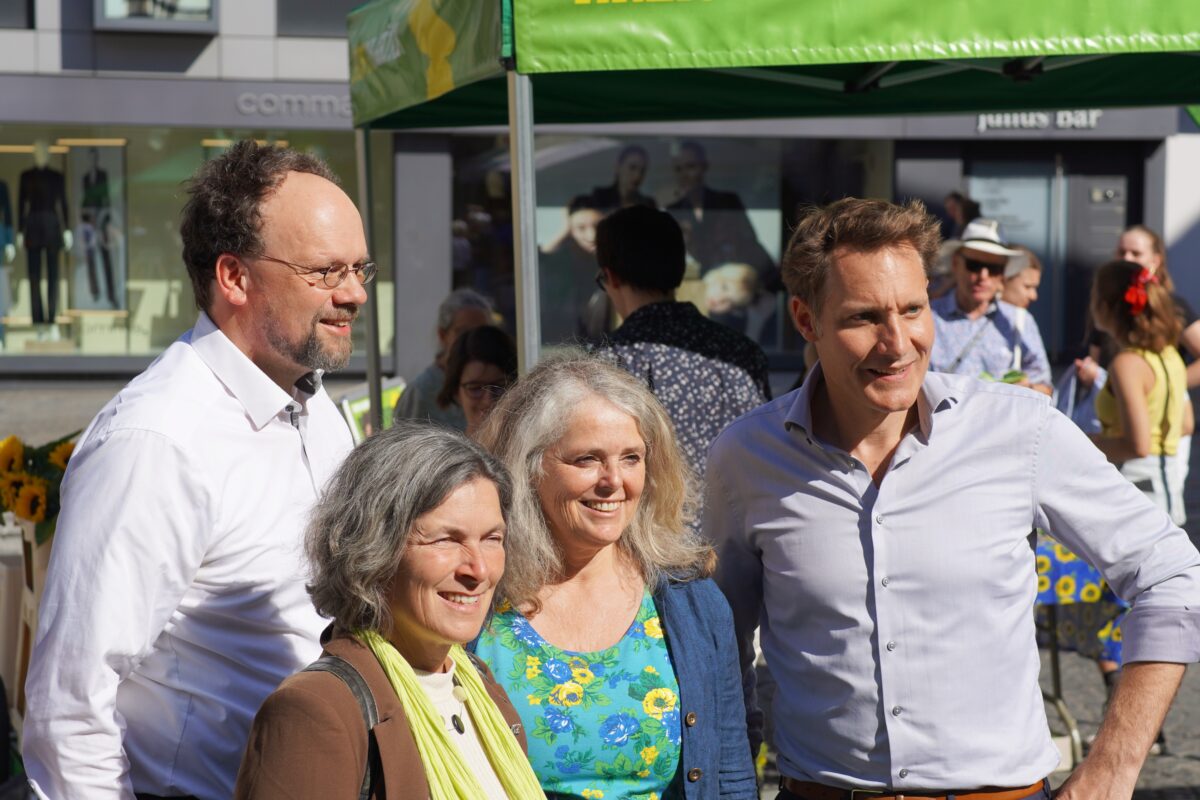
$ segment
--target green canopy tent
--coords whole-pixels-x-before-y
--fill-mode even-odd
[[[352,106],[361,144],[367,130],[509,124],[514,212],[518,347],[522,372],[535,360],[540,345],[533,153],[533,124],[985,111],[1200,103],[1200,16],[1193,0],[947,0],[919,5],[905,0],[510,0],[375,0],[349,14]],[[369,331],[369,381],[378,392],[378,328]],[[360,145],[360,185],[370,199]]]

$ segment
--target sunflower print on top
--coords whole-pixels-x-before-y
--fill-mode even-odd
[[[676,776],[680,758],[681,727],[677,684],[652,596],[646,591],[632,626],[615,646],[591,653],[565,651],[545,641],[524,617],[510,608],[499,611],[482,631],[476,653],[487,663],[515,706],[527,731],[530,762],[549,796],[590,799],[662,800]]]

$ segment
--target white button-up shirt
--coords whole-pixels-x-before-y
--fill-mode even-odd
[[[196,325],[105,406],[80,439],[62,486],[62,503],[26,690],[28,710],[24,725],[24,760],[33,785],[49,798],[130,799],[134,792],[219,798],[230,796],[251,722],[262,700],[286,677],[318,656],[322,625],[306,592],[302,540],[308,514],[320,490],[352,446],[348,428],[323,388],[314,395],[281,390],[202,314]]]
[[[732,607],[753,712],[752,635],[761,624],[761,646],[778,687],[772,707],[780,768],[784,775],[845,787],[946,790],[1028,785],[1049,774],[1059,759],[1048,730],[1040,688],[1033,608],[1038,586],[1031,529],[1041,526],[1102,571],[1117,593],[1135,603],[1124,625],[1126,661],[1200,661],[1200,555],[1184,533],[1109,464],[1089,440],[1043,396],[1019,387],[929,372],[918,402],[919,424],[902,439],[878,487],[860,461],[815,437],[811,417],[812,391],[823,379],[818,366],[801,388],[739,419],[721,434],[710,452],[704,532],[717,543],[718,580]]]

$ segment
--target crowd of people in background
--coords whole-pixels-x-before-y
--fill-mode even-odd
[[[735,204],[704,185],[705,150],[681,146],[676,168],[687,191],[665,211],[637,192],[648,156],[634,147],[619,154],[614,182],[578,202],[562,245],[589,254],[587,280],[622,321],[586,348],[562,347],[517,377],[515,349],[488,300],[470,289],[453,292],[438,308],[435,359],[402,393],[392,426],[353,448],[321,379],[347,362],[351,329],[374,273],[358,213],[320,160],[244,141],[206,164],[192,181],[182,229],[186,264],[201,308],[196,326],[117,396],[83,434],[62,487],[62,511],[30,672],[24,753],[31,781],[46,797],[59,798],[622,798],[759,798],[754,760],[765,736],[754,665],[760,651],[773,684],[773,739],[783,800],[921,796],[981,800],[1050,799],[1049,774],[1057,763],[1038,684],[1031,529],[1044,529],[1093,564],[1132,607],[1123,620],[1125,663],[1089,755],[1054,796],[1063,800],[1128,799],[1188,663],[1200,660],[1200,554],[1179,526],[1178,461],[1192,419],[1178,340],[1189,337],[1165,269],[1120,258],[1098,268],[1090,305],[1095,328],[1111,340],[1090,436],[1054,407],[1049,364],[1032,314],[1041,266],[962,196],[952,240],[922,204],[848,198],[810,209],[790,236],[777,277],[753,253],[735,256],[762,281],[782,281],[790,321],[815,356],[799,387],[772,400],[764,352],[752,337],[710,319],[676,296],[692,255],[706,270],[728,262],[737,231],[709,231],[709,209]],[[943,261],[946,293],[930,299],[929,276]]]

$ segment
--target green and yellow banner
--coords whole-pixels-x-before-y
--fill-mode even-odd
[[[1200,51],[1200,7],[1192,0],[934,0],[916,5],[911,0],[513,0],[518,70],[525,73],[612,70],[752,67],[1097,54]]]
[[[462,86],[504,73],[500,63],[501,23],[501,5],[499,0],[383,0],[361,6],[348,16],[351,96],[356,126],[397,110],[427,102]]]

